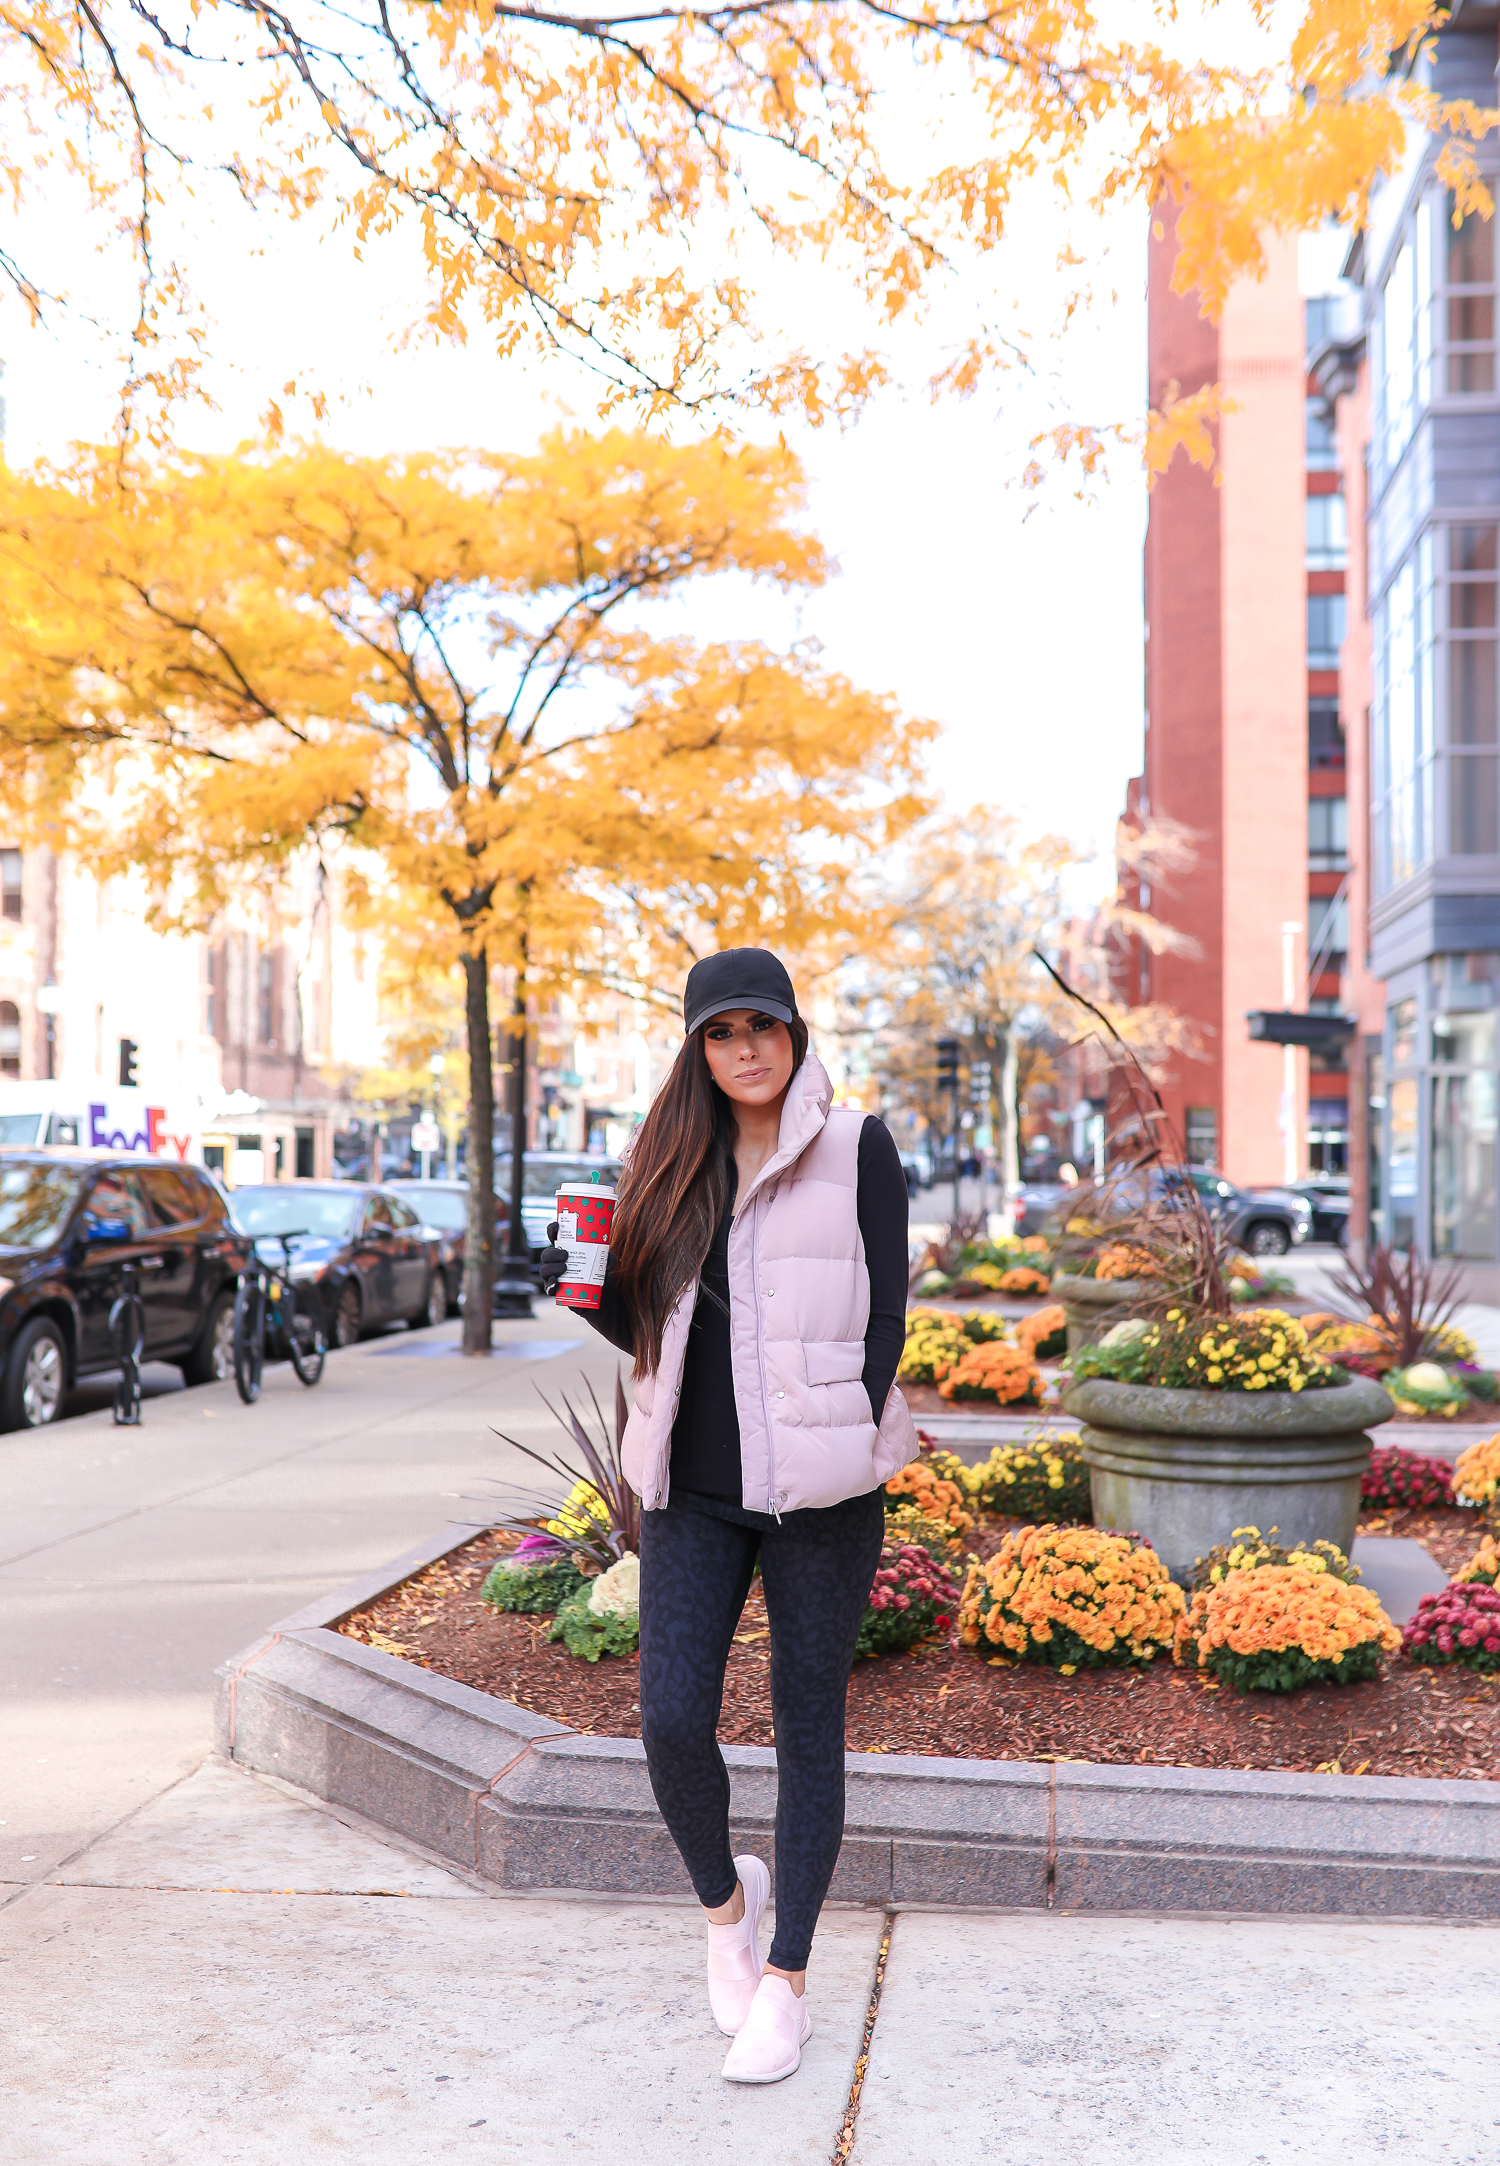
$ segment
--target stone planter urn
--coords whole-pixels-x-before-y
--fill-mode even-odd
[[[1395,1408],[1379,1383],[1356,1376],[1348,1384],[1315,1390],[1251,1393],[1137,1385],[1097,1378],[1077,1380],[1062,1395],[1065,1409],[1081,1421],[1081,1453],[1090,1467],[1094,1517],[1100,1528],[1136,1531],[1149,1540],[1177,1582],[1185,1583],[1195,1563],[1240,1526],[1278,1527],[1283,1544],[1329,1539],[1348,1554],[1358,1518],[1361,1484],[1374,1445],[1366,1430],[1390,1419]]]
[[[1063,1305],[1067,1316],[1068,1350],[1072,1352],[1101,1338],[1114,1324],[1135,1314],[1139,1306],[1153,1291],[1144,1281],[1120,1280],[1100,1280],[1058,1272],[1051,1281],[1048,1298]]]

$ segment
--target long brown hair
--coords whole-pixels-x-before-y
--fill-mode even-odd
[[[631,1144],[611,1230],[611,1266],[630,1324],[637,1372],[654,1373],[660,1362],[664,1329],[675,1303],[700,1270],[729,1199],[736,1125],[733,1103],[712,1078],[704,1047],[706,1023],[687,1037]],[[806,1056],[810,1036],[802,1018],[794,1014],[787,1026],[792,1042],[794,1076]]]

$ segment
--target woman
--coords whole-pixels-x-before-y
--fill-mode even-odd
[[[804,1976],[813,1932],[844,1831],[844,1701],[859,1627],[879,1559],[884,1523],[882,1483],[917,1453],[915,1430],[894,1381],[904,1339],[908,1192],[894,1140],[879,1121],[831,1104],[831,1083],[809,1046],[788,973],[770,952],[739,948],[704,959],[690,971],[684,995],[685,1043],[634,1140],[620,1185],[601,1309],[583,1314],[635,1360],[636,1395],[624,1442],[625,1472],[642,1499],[640,1641],[641,1732],[654,1794],[707,1915],[709,2002],[720,2028],[735,2038],[723,2067],[729,2081],[773,2082],[793,2073],[810,2030]],[[759,1931],[771,1884],[763,1861],[729,1851],[729,1777],[715,1737],[728,1653],[758,1559],[767,1607],[778,1775],[776,1936],[763,1965]],[[543,1286],[556,1286],[566,1253],[552,1246],[542,1257]]]

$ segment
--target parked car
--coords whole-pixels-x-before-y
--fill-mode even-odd
[[[1290,1185],[1290,1192],[1306,1202],[1311,1212],[1311,1239],[1315,1242],[1327,1242],[1343,1247],[1347,1241],[1350,1206],[1350,1185],[1347,1175],[1314,1175]],[[1258,1195],[1272,1192],[1257,1190]]]
[[[1059,1220],[1066,1214],[1066,1207],[1077,1192],[1077,1182],[1069,1184],[1058,1181],[1024,1180],[1012,1198],[1014,1230],[1019,1236],[1041,1233],[1048,1221]]]
[[[1189,1175],[1212,1213],[1224,1226],[1234,1245],[1255,1258],[1284,1254],[1310,1237],[1313,1212],[1304,1197],[1291,1190],[1273,1189],[1241,1190],[1213,1171],[1193,1167]]]
[[[413,1325],[440,1323],[448,1314],[449,1288],[438,1234],[425,1232],[421,1220],[403,1197],[375,1184],[298,1181],[235,1188],[230,1201],[235,1226],[254,1240],[267,1261],[281,1261],[281,1242],[263,1237],[292,1233],[290,1277],[317,1295],[330,1345],[348,1346],[374,1325],[403,1320]]]
[[[556,1191],[563,1181],[587,1181],[597,1172],[605,1183],[613,1183],[621,1169],[620,1161],[602,1155],[557,1152],[527,1152],[524,1161],[521,1209],[523,1227],[533,1260],[547,1243],[547,1224],[556,1217]],[[510,1159],[496,1157],[495,1182],[498,1202],[508,1212],[511,1171]]]
[[[1183,1172],[1157,1166],[1146,1175],[1128,1174],[1109,1179],[1101,1192],[1083,1188],[1066,1192],[1083,1208],[1104,1208],[1121,1214],[1142,1209],[1148,1201],[1166,1200],[1190,1180],[1213,1217],[1236,1247],[1257,1258],[1284,1254],[1309,1238],[1313,1214],[1305,1198],[1285,1190],[1245,1192],[1213,1169],[1193,1167]],[[1054,1229],[1073,1206],[1066,1201],[1050,1214]],[[1033,1230],[1029,1218],[1025,1230]]]
[[[55,1420],[65,1393],[79,1377],[117,1366],[117,1349],[109,1324],[110,1311],[123,1289],[126,1265],[134,1264],[144,1315],[144,1358],[175,1363],[191,1385],[231,1374],[234,1289],[250,1248],[231,1223],[222,1194],[200,1167],[134,1155],[39,1149],[0,1152],[0,1428],[40,1427]]]
[[[1274,1189],[1252,1189],[1256,1199],[1267,1200],[1278,1197],[1290,1204],[1303,1204],[1312,1215],[1312,1229],[1307,1237],[1311,1241],[1335,1241],[1341,1248],[1348,1233],[1348,1178],[1342,1174],[1313,1174],[1306,1180],[1290,1180],[1287,1186]]]
[[[418,1215],[426,1232],[439,1242],[450,1315],[458,1312],[463,1281],[468,1202],[467,1183],[442,1180],[395,1179],[382,1184],[388,1191],[402,1198]],[[495,1252],[498,1263],[509,1231],[508,1205],[496,1197]]]

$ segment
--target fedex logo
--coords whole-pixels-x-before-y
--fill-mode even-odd
[[[89,1139],[91,1148],[160,1154],[169,1143],[181,1161],[186,1159],[191,1140],[191,1135],[171,1135],[165,1129],[165,1108],[153,1106],[146,1107],[146,1127],[131,1138],[122,1128],[111,1132],[107,1127],[108,1107],[102,1103],[90,1103]]]

